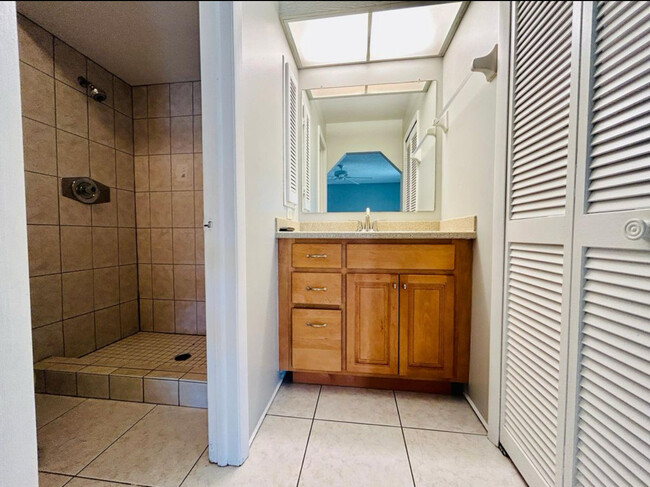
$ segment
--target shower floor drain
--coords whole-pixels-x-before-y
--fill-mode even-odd
[[[176,361],[183,361],[188,360],[191,356],[191,354],[189,353],[181,353],[183,354],[176,355],[174,359]]]

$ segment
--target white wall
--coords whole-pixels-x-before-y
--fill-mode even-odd
[[[291,54],[277,14],[278,2],[242,2],[242,69],[241,81],[237,89],[241,91],[244,138],[245,180],[246,270],[246,297],[247,301],[249,405],[250,427],[252,432],[262,415],[280,379],[278,368],[278,305],[277,282],[277,246],[275,236],[275,218],[284,214],[283,199],[283,55],[290,60]]]
[[[442,219],[476,214],[478,218],[477,238],[474,247],[470,376],[468,394],[485,420],[488,416],[488,407],[491,276],[492,268],[491,262],[492,244],[494,160],[497,81],[487,83],[483,75],[476,73],[470,80],[449,110],[449,133],[441,136],[443,146],[441,195]],[[443,60],[443,105],[446,103],[470,70],[472,59],[489,53],[498,39],[499,11],[499,2],[480,1],[471,3],[457,32]]]
[[[0,2],[0,146],[2,150],[2,161],[0,165],[0,222],[0,276],[0,362],[0,485],[34,487],[38,486],[36,433],[29,288],[24,176],[18,48],[15,2]]]

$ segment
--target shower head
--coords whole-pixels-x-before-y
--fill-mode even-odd
[[[92,83],[82,76],[79,76],[77,79],[78,83],[83,87],[87,89],[87,94],[94,100],[98,102],[102,102],[106,100],[107,96],[105,92],[99,88],[93,85]]]

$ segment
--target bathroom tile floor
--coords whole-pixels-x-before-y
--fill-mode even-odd
[[[285,383],[280,389],[252,445],[249,457],[242,467],[219,467],[207,461],[207,415],[203,409],[103,400],[37,395],[37,412],[41,487],[117,487],[127,485],[153,487],[276,486],[486,486],[505,487],[526,485],[510,461],[489,442],[482,426],[464,398],[424,394]]]

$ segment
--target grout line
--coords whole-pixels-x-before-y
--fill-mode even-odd
[[[436,428],[413,427],[403,427],[403,429],[413,430],[441,432],[454,434],[469,435],[483,437],[487,437],[487,433],[477,433],[458,431],[448,430]]]
[[[208,449],[209,445],[200,453],[200,454],[198,458],[193,464],[186,475],[185,476],[181,481],[178,487],[182,487],[183,484],[187,479],[201,459]]]
[[[393,393],[396,409],[397,409],[398,417],[400,424],[400,430],[402,434],[404,444],[408,463],[413,485],[414,487],[416,484],[412,466],[408,449],[407,441],[406,440],[404,430],[402,423],[401,416],[399,411],[399,407],[396,395],[393,389]]]
[[[319,391],[316,403],[313,414],[309,432],[304,452],[297,481],[296,486],[297,487],[299,486],[303,468],[306,457],[307,452],[315,420],[315,416],[318,406],[322,389],[322,385],[321,384]]]
[[[67,397],[76,397],[82,400],[77,404],[71,408],[52,419],[46,423],[41,425],[36,429],[38,430],[51,423],[62,417],[62,416],[75,409],[83,403],[87,401],[88,398],[83,398],[76,396],[64,396]],[[50,395],[52,394],[42,393],[37,393],[36,394],[46,395]]]
[[[353,424],[366,425],[382,427],[395,428],[400,428],[400,425],[391,425],[374,423],[370,423],[350,421],[336,420],[332,419],[318,418],[309,418],[294,416],[283,415],[277,414],[270,414],[266,414],[270,416],[281,417],[285,417],[295,419],[313,419],[313,421],[328,422],[336,423]]]

